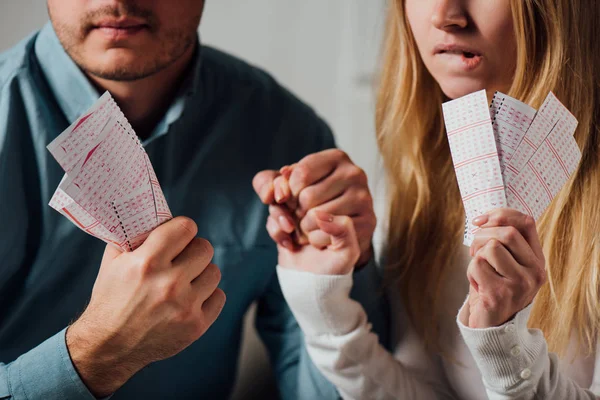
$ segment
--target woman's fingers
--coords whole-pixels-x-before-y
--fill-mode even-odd
[[[272,239],[278,244],[284,247],[289,250],[294,250],[295,248],[294,244],[290,235],[281,229],[279,225],[273,217],[269,216],[267,220],[266,229]]]
[[[506,208],[495,209],[482,216],[478,217],[473,220],[473,224],[482,228],[497,227],[512,227],[518,230],[519,232],[529,245],[537,258],[543,259],[543,253],[536,227],[534,218],[515,210]]]
[[[527,267],[532,267],[538,264],[538,258],[529,244],[525,239],[517,228],[510,226],[503,226],[499,227],[495,227],[483,228],[477,232],[471,246],[471,256],[476,254],[491,241],[494,241],[506,248],[518,263]]]

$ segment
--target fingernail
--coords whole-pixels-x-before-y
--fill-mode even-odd
[[[275,199],[277,203],[281,203],[280,202],[283,197],[283,194],[280,186],[279,185],[275,185],[274,189],[274,193]]]
[[[282,246],[289,250],[293,250],[292,243],[288,240],[286,239],[281,242]]]
[[[324,222],[333,222],[334,220],[334,216],[331,214],[324,211],[319,210],[315,210],[315,213],[318,219]]]
[[[289,219],[283,216],[279,216],[278,220],[283,230],[287,232],[288,233],[290,233],[294,231],[295,227],[290,221]]]
[[[285,166],[281,168],[279,172],[280,172],[281,175],[286,176],[286,175],[289,171],[289,166]]]
[[[489,218],[490,217],[486,214],[474,218],[472,221],[472,224],[478,226],[485,224],[488,220]]]

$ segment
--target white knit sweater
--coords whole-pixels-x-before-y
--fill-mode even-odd
[[[444,298],[446,317],[440,323],[447,357],[431,356],[425,351],[419,338],[411,327],[396,293],[391,293],[393,335],[395,344],[393,354],[385,350],[371,331],[365,312],[359,304],[348,297],[352,284],[352,274],[337,276],[316,275],[278,266],[278,274],[283,293],[304,333],[308,351],[315,364],[337,387],[344,399],[462,399],[466,400],[497,399],[529,399],[562,400],[595,399],[600,392],[600,357],[576,357],[576,348],[570,349],[566,357],[560,360],[553,354],[548,353],[545,339],[540,331],[526,328],[530,307],[519,312],[514,319],[499,327],[484,329],[471,329],[460,324],[455,317],[469,290],[465,272],[469,255],[462,254],[456,275],[447,282]]]

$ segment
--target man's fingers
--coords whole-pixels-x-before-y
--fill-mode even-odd
[[[225,304],[226,300],[226,295],[221,289],[217,288],[203,304],[202,306],[202,310],[207,323],[211,325],[215,322],[222,310]]]
[[[200,238],[194,238],[188,245],[180,255],[173,260],[173,268],[184,268],[185,275],[190,282],[203,273],[214,256],[214,249],[208,240]]]
[[[291,173],[289,181],[293,196],[297,197],[303,189],[323,179],[329,175],[334,171],[338,164],[349,159],[345,153],[337,149],[331,149],[308,155],[295,165]]]
[[[158,257],[169,262],[176,258],[186,247],[196,235],[198,231],[196,223],[190,218],[180,216],[172,219],[159,226],[153,230],[143,244],[133,252],[149,257]]]
[[[209,298],[218,286],[221,279],[221,274],[220,270],[216,265],[211,263],[204,270],[200,275],[195,278],[191,283],[192,288],[197,297],[200,301],[204,301]]]
[[[262,204],[272,204],[274,201],[274,188],[273,183],[277,176],[279,176],[279,172],[271,170],[266,170],[260,172],[256,174],[252,181],[253,187],[255,191],[261,200]]]
[[[269,235],[272,239],[274,241],[278,244],[290,250],[294,250],[294,246],[293,241],[291,235],[282,230],[278,223],[273,217],[269,216],[267,220],[266,228]]]
[[[341,178],[342,172],[338,172],[338,170],[323,180],[313,185],[307,187],[300,192],[298,199],[299,208],[297,213],[304,213],[313,208],[322,205],[339,197],[350,187],[355,183],[351,181],[352,180]],[[345,215],[340,213],[334,215]]]

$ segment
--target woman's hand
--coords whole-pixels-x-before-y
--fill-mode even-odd
[[[484,328],[502,325],[531,303],[540,288],[546,281],[545,261],[534,220],[532,217],[510,209],[496,209],[483,216],[474,219],[473,224],[481,228],[476,234],[470,250],[473,258],[468,267],[467,275],[470,285],[468,304],[468,322],[465,314],[461,316],[462,323],[472,328]]]
[[[376,224],[376,218],[365,172],[353,163],[347,154],[337,149],[330,149],[306,156],[296,164],[282,168],[280,171],[269,170],[260,172],[254,178],[253,185],[262,202],[268,205],[270,214],[273,219],[271,231],[275,231],[274,225],[278,224],[277,234],[273,239],[280,245],[292,250],[295,244],[303,245],[310,244],[319,249],[324,249],[331,245],[331,235],[321,230],[315,212],[319,210],[334,215],[351,216],[361,252],[357,265],[361,266],[367,263],[373,255],[372,239]]]

